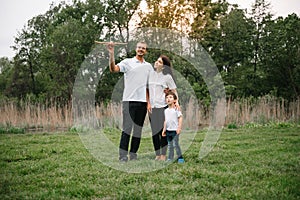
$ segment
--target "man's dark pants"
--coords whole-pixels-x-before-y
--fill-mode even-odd
[[[140,145],[142,129],[147,111],[147,104],[146,102],[124,101],[123,102],[123,129],[120,141],[119,158],[120,160],[123,159],[127,160],[128,150],[131,133],[131,132],[133,128],[133,132],[131,140],[130,153],[130,159],[133,160],[137,158],[137,152],[139,148]]]

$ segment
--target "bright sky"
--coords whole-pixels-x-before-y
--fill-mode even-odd
[[[11,47],[14,43],[14,39],[17,35],[17,32],[21,30],[26,24],[28,20],[40,14],[43,14],[49,9],[52,2],[61,2],[61,0],[1,0],[0,7],[0,25],[1,29],[0,36],[0,57],[7,57],[11,58],[15,55]],[[300,0],[268,0],[271,2],[272,10],[276,16],[281,16],[286,17],[288,14],[295,13],[300,17]],[[251,4],[255,1],[253,0],[226,0],[230,3],[234,3],[238,4],[242,8],[251,8]],[[72,0],[64,0],[68,2]]]

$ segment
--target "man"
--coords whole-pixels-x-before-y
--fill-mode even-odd
[[[153,69],[150,63],[149,63],[144,60],[144,56],[147,51],[147,44],[143,42],[138,42],[137,44],[135,57],[131,58],[127,58],[122,61],[116,65],[114,58],[114,43],[110,42],[107,46],[109,53],[109,66],[111,72],[120,72],[124,73],[124,89],[122,101],[123,101],[123,106],[122,110],[123,116],[123,128],[120,141],[119,152],[119,162],[128,162],[128,153],[129,143],[132,129],[133,127],[133,131],[129,155],[130,160],[136,160],[141,138],[142,129],[147,111],[147,102],[149,102],[149,96],[148,92],[147,87],[148,78],[149,74]]]

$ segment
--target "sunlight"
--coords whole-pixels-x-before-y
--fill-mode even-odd
[[[164,0],[159,4],[163,7],[164,7],[168,5],[168,1]]]
[[[146,12],[148,9],[147,10],[147,5],[146,0],[143,0],[141,1],[139,6],[142,12]]]

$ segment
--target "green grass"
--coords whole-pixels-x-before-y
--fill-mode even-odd
[[[75,133],[68,133],[0,134],[0,199],[206,199],[290,199],[300,199],[300,134],[299,127],[285,127],[280,128],[260,127],[244,129],[224,129],[218,142],[213,150],[204,159],[199,160],[199,152],[205,131],[200,131],[193,140],[192,144],[184,154],[187,163],[181,164],[174,163],[169,165],[159,163],[165,166],[155,171],[144,173],[128,173],[106,166],[96,159],[85,147],[79,136]],[[123,167],[134,165],[153,164],[154,155],[149,157],[143,155],[139,161],[126,163]],[[115,144],[119,139],[120,132],[112,129],[105,132]],[[151,139],[146,137],[142,142],[140,151],[142,152],[152,148]]]

